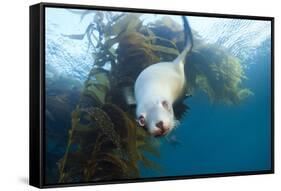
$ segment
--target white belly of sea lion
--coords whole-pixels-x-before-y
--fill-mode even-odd
[[[173,103],[182,93],[184,87],[185,79],[183,65],[176,65],[172,62],[164,62],[155,64],[145,69],[138,77],[135,84],[135,97],[137,103],[143,103],[150,102],[155,99],[159,101],[159,98],[163,98]]]

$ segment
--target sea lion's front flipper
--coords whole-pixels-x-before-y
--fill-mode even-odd
[[[136,104],[136,102],[134,94],[134,88],[131,86],[126,86],[128,87],[123,87],[122,90],[122,92],[124,96],[124,98],[127,104],[131,106],[135,106]]]

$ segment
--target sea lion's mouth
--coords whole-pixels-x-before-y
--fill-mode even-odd
[[[156,137],[161,137],[166,135],[167,133],[168,135],[169,129],[162,130],[161,128],[161,131],[153,136]]]

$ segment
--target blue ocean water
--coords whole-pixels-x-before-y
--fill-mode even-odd
[[[164,167],[163,171],[159,173],[145,169],[143,173],[145,177],[154,176],[176,176],[220,173],[254,171],[267,170],[271,169],[271,111],[270,62],[270,53],[263,54],[257,54],[252,60],[256,64],[247,71],[248,80],[243,83],[254,92],[254,95],[239,105],[233,106],[227,106],[223,104],[210,103],[210,101],[206,94],[202,92],[198,92],[193,97],[186,100],[185,102],[190,108],[190,110],[177,129],[173,132],[173,136],[176,136],[180,144],[172,145],[167,141],[163,140],[161,146],[161,159],[156,161]],[[264,51],[268,50],[270,43],[266,43],[259,47],[260,51]]]
[[[235,19],[226,19],[199,17],[188,17],[191,27],[207,42],[224,47],[241,60],[247,79],[243,80],[242,86],[250,89],[254,93],[238,105],[227,105],[222,103],[212,102],[204,92],[198,90],[184,102],[191,108],[170,136],[177,140],[175,145],[169,139],[160,138],[160,148],[161,158],[151,158],[162,166],[162,171],[157,171],[145,168],[141,168],[141,177],[154,177],[204,174],[269,170],[271,166],[271,91],[270,87],[271,39],[270,21],[259,21]],[[88,45],[87,39],[79,41],[66,38],[61,34],[78,34],[84,32],[92,18],[90,14],[81,21],[79,15],[63,9],[48,8],[46,12],[46,64],[47,70],[46,77],[52,78],[53,71],[61,75],[66,75],[83,82],[87,76],[94,59],[90,53],[92,49]],[[152,17],[146,15],[146,21]],[[55,144],[51,147],[55,151]],[[62,152],[57,150],[54,152]]]

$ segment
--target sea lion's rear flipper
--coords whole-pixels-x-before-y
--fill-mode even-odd
[[[187,16],[182,16],[183,23],[184,27],[185,46],[181,53],[180,54],[174,61],[174,63],[178,64],[183,63],[184,65],[184,61],[186,56],[189,52],[191,52],[193,45],[193,39],[191,29],[186,17]]]

